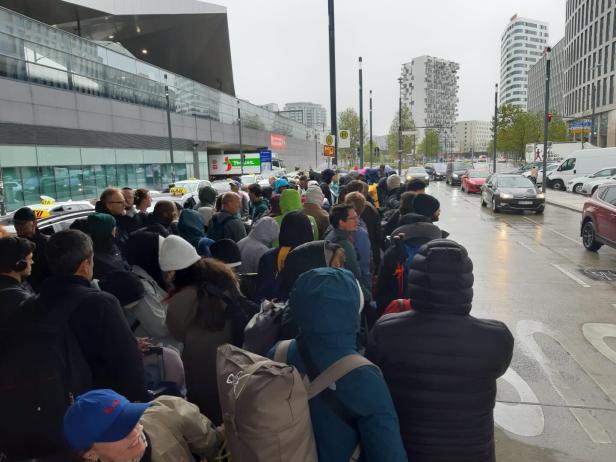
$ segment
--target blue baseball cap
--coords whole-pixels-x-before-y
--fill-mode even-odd
[[[274,184],[275,191],[276,193],[280,193],[280,188],[284,187],[288,187],[290,186],[288,181],[287,180],[283,178],[280,178],[276,180]]]
[[[100,389],[87,392],[79,396],[66,412],[64,418],[64,433],[68,443],[74,450],[86,450],[91,448],[94,443],[102,443],[115,442],[123,439],[134,429],[142,415],[151,403],[131,403],[124,397],[110,389]]]

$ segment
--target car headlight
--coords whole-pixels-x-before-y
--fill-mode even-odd
[[[407,176],[406,179],[410,181],[411,180],[414,178],[411,176]]]
[[[453,173],[452,176],[454,178],[458,178],[458,174]]]
[[[429,176],[427,174],[424,178],[425,180],[429,180]]]
[[[501,192],[500,197],[499,195],[500,199],[513,199],[513,195],[512,194],[502,193]]]
[[[543,193],[538,193],[536,197],[538,198],[536,199],[545,199],[545,194]]]

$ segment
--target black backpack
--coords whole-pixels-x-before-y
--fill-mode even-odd
[[[221,220],[218,215],[214,215],[212,218],[210,227],[208,229],[208,237],[214,241],[218,241],[225,238],[225,227],[228,222],[234,219],[238,218],[232,215],[228,216]]]
[[[38,298],[33,297],[22,304],[16,314],[0,329],[0,406],[2,417],[0,421],[0,460],[18,460],[67,454],[67,447],[63,434],[63,416],[75,396],[91,388],[91,372],[78,343],[68,324],[69,318],[82,300],[49,310]]]

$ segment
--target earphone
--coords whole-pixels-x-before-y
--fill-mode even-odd
[[[14,263],[13,270],[16,272],[20,272],[24,271],[27,267],[28,266],[28,262],[26,260],[22,259],[21,259]]]

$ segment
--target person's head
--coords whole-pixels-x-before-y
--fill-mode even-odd
[[[196,248],[201,238],[205,237],[205,223],[200,213],[192,209],[185,209],[181,212],[178,224],[178,230],[181,237],[185,239]]]
[[[104,210],[108,211],[111,215],[116,216],[120,216],[125,214],[125,204],[126,206],[125,198],[121,190],[116,188],[106,188],[102,193],[100,197],[100,202]]]
[[[274,184],[277,179],[275,176],[270,176],[268,179],[269,184],[272,188]]]
[[[222,210],[232,215],[239,213],[241,206],[241,200],[239,195],[233,192],[228,192],[223,195],[222,200]]]
[[[419,179],[413,179],[406,184],[406,191],[413,192],[417,194],[425,194],[426,184],[423,180]]]
[[[229,184],[230,188],[232,192],[239,193],[240,189],[240,183],[237,181],[231,181]]]
[[[271,197],[270,202],[270,212],[269,216],[273,217],[280,216],[281,214],[280,202],[281,196],[277,194]]]
[[[125,462],[140,460],[144,454],[147,447],[147,441],[139,421],[150,403],[131,403],[124,397],[109,389],[91,390],[79,396],[66,412],[64,418],[64,434],[69,445],[74,450],[85,460],[94,461],[102,460],[106,461]]]
[[[303,175],[299,177],[299,185],[301,189],[306,190],[308,187],[308,177],[305,175]]]
[[[280,178],[275,181],[273,188],[274,186],[274,191],[276,194],[280,194],[285,190],[290,188],[289,181],[284,178]]]
[[[400,200],[400,207],[399,205],[400,216],[406,215],[406,214],[414,212],[413,205],[414,200],[417,194],[414,192],[408,191],[401,194]]]
[[[217,191],[211,186],[205,186],[200,188],[198,193],[200,204],[200,206],[205,207],[214,207],[215,205],[216,199],[218,195]]]
[[[292,189],[285,189],[280,196],[280,208],[283,215],[287,214],[291,211],[299,210],[303,209],[302,208],[301,196],[298,190]]]
[[[264,186],[266,187],[262,187],[262,197],[269,201],[271,198],[273,194],[273,188],[270,186]]]
[[[164,226],[168,226],[176,219],[177,215],[177,209],[173,201],[162,200],[157,202],[154,207],[152,214],[156,221]]]
[[[153,279],[158,283],[161,288],[165,288],[166,284],[164,282],[161,268],[159,262],[159,251],[164,239],[164,238],[155,233],[142,231],[130,235],[126,243],[124,252],[128,263],[132,266],[137,266],[144,270]]]
[[[226,304],[224,298],[236,299],[239,295],[239,284],[236,274],[225,263],[214,258],[203,258],[189,267],[176,271],[174,283],[176,288],[180,290],[185,287],[192,286],[197,288],[199,304],[195,320],[198,325],[212,331],[224,330],[226,318],[225,312]]]
[[[430,195],[426,194],[418,194],[414,199],[412,205],[414,213],[422,215],[429,219],[430,221],[435,222],[439,220],[440,214],[440,203],[437,199]]]
[[[392,174],[394,175],[390,175],[387,179],[387,188],[390,192],[396,189],[400,188],[401,182],[400,176],[396,174]]]
[[[18,237],[32,240],[36,237],[37,227],[37,220],[34,211],[28,207],[23,207],[18,209],[13,216],[14,227]]]
[[[353,206],[358,216],[361,216],[365,208],[366,204],[366,200],[364,195],[360,192],[355,191],[347,194],[345,198],[345,203]]]
[[[321,172],[321,180],[325,183],[329,185],[333,180],[336,175],[336,171],[335,173],[332,169],[326,169]]]
[[[351,272],[345,269],[327,268],[317,268],[308,271],[299,276],[292,289],[289,301],[291,315],[301,332],[304,338],[317,340],[324,337],[336,339],[335,346],[356,349],[356,336],[360,326],[360,311],[363,307],[364,300],[360,286],[358,282]],[[327,341],[322,344],[327,345]]]
[[[160,246],[159,255],[159,265],[163,274],[163,278],[166,284],[175,283],[175,277],[177,272],[186,269],[201,260],[201,258],[196,251],[195,247],[179,236],[171,235],[164,239]]]
[[[36,245],[27,239],[16,237],[0,237],[0,274],[11,277],[21,283],[31,274],[33,261],[33,253],[35,249]]]
[[[319,207],[323,206],[324,199],[324,195],[320,187],[318,186],[309,186],[306,192],[305,197],[305,204],[311,204],[318,205]]]
[[[311,223],[307,215],[301,211],[293,211],[286,214],[282,220],[280,227],[279,240],[280,247],[287,247],[294,248],[300,245],[313,240],[313,236]]]
[[[137,188],[134,193],[134,203],[137,209],[142,212],[146,212],[148,208],[152,206],[152,198],[151,194],[149,190],[145,188]]]
[[[254,223],[249,235],[251,238],[256,240],[268,247],[269,247],[279,238],[280,227],[274,218],[270,217],[263,217]]]
[[[95,253],[102,252],[111,252],[113,248],[113,245],[117,230],[115,218],[109,214],[103,213],[95,213],[87,216],[87,227],[88,233],[92,239],[94,249]]]
[[[422,246],[418,251],[412,261],[409,273],[409,293],[412,300],[413,309],[417,311],[427,311],[446,314],[468,314],[471,310],[473,295],[473,265],[465,248],[456,242],[445,239],[435,239]]]
[[[347,193],[355,192],[359,192],[361,193],[366,197],[368,193],[368,184],[362,181],[358,180],[351,180],[346,186]]]
[[[52,274],[60,276],[69,276],[73,275],[80,276],[90,281],[93,276],[93,246],[91,238],[86,234],[77,230],[66,230],[57,232],[51,236],[47,243],[46,250],[46,255],[49,267]]]
[[[341,230],[351,232],[357,229],[359,221],[359,217],[353,206],[349,204],[340,204],[333,207],[330,211],[330,222],[333,227]]]
[[[124,187],[121,191],[125,201],[125,210],[129,210],[133,207],[134,203],[134,191],[133,189],[128,187]]]
[[[242,263],[240,251],[236,242],[230,239],[220,239],[209,247],[212,257],[222,262],[232,269],[239,267]]]
[[[380,172],[384,173],[385,171],[385,166],[384,164],[380,164],[379,169]]]
[[[248,190],[249,198],[252,203],[256,203],[260,201],[263,193],[260,185],[256,183],[249,185]]]

